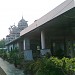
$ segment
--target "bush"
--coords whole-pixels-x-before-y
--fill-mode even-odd
[[[31,63],[27,63],[29,64],[25,66],[27,66],[27,71],[31,71],[33,74],[31,75],[73,75],[73,74],[75,71],[75,58],[70,58],[72,59],[67,58],[63,57],[65,58],[59,59],[55,57],[52,57],[48,59],[49,58],[46,58],[38,59],[38,60]]]
[[[23,61],[23,56],[22,52],[19,51],[21,50],[15,49],[11,51],[10,50],[7,54],[7,57],[9,62],[14,64],[15,66],[16,67],[21,68],[22,64],[21,64]]]

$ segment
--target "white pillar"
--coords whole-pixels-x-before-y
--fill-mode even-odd
[[[25,38],[23,42],[24,48],[24,50],[29,50],[30,48],[30,43],[29,39]]]
[[[41,48],[44,49],[45,49],[45,36],[44,31],[41,31]]]
[[[25,40],[24,38],[23,45],[25,51]]]
[[[25,38],[23,42],[24,48],[24,59],[27,60],[33,60],[32,50],[30,50],[30,40],[27,38]]]

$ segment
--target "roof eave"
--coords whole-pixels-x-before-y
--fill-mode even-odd
[[[58,6],[54,9],[39,19],[28,27],[20,32],[20,36],[24,35],[34,29],[38,27],[51,20],[62,14],[71,9],[75,7],[75,0],[67,0],[65,1]]]

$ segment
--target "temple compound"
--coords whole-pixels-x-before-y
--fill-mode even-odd
[[[28,27],[27,21],[24,20],[22,16],[22,19],[18,22],[18,26],[15,26],[15,24],[9,27],[9,31],[10,31],[9,35],[6,36],[6,42],[5,40],[6,45],[11,42],[19,38],[20,36],[20,32],[27,27]],[[10,50],[13,49],[13,45],[12,45],[8,48],[6,49]]]
[[[63,51],[66,56],[74,57],[75,55],[75,0],[67,0],[65,1],[54,9],[39,19],[37,20],[26,28],[21,31],[20,33],[20,37],[13,40],[6,44],[6,45],[8,49],[9,50],[13,49],[17,46],[18,48],[24,52],[24,56],[25,60],[32,60],[37,56],[35,55],[39,56],[37,57],[45,55],[48,52],[52,54],[50,55],[55,55],[55,54],[59,49],[61,53]]]

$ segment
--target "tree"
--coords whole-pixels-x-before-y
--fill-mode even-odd
[[[4,37],[1,41],[0,39],[0,48],[4,48],[5,46],[5,40]]]

